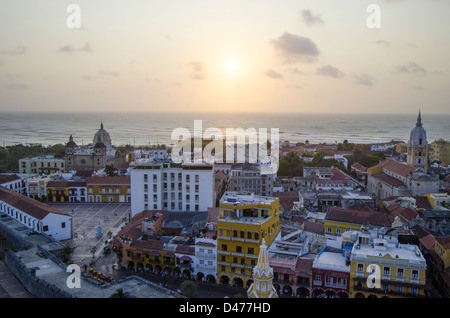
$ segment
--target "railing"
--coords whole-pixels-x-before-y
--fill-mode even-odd
[[[228,236],[219,235],[217,238],[218,239],[220,239],[232,241],[236,241],[250,243],[254,243],[259,244],[259,240],[244,238]]]
[[[336,288],[345,289],[347,288],[347,284],[345,283],[346,284],[340,283],[334,283],[326,282],[325,280],[325,287],[329,287]]]

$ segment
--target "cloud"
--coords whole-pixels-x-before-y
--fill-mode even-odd
[[[199,80],[203,80],[206,79],[206,75],[204,71],[204,68],[202,63],[197,61],[193,61],[187,64],[190,67],[191,71],[191,76],[190,74],[191,79]]]
[[[70,45],[65,45],[67,46],[61,47],[59,50],[58,48],[58,52],[68,53],[72,53],[77,50],[72,46]]]
[[[70,54],[79,51],[87,53],[92,53],[93,51],[92,47],[91,47],[90,43],[86,42],[80,49],[78,49],[72,45],[68,45],[64,46],[59,49],[58,48],[58,52],[64,53],[68,53]]]
[[[27,48],[26,47],[22,45],[19,45],[15,47],[17,48],[6,50],[2,50],[0,51],[0,55],[6,55],[13,56],[22,55],[26,53],[27,52]]]
[[[331,77],[336,78],[340,78],[345,76],[345,74],[337,68],[334,67],[330,65],[326,65],[317,69],[316,74],[318,75]]]
[[[315,43],[311,39],[301,36],[285,32],[284,34],[270,42],[279,55],[284,61],[288,63],[301,62],[305,62],[310,63],[316,61],[319,55],[319,52]]]
[[[306,73],[302,71],[295,67],[291,67],[293,68],[287,68],[286,71],[291,73],[293,74],[302,75],[306,75]]]
[[[323,24],[325,23],[320,16],[321,15],[313,15],[311,11],[309,10],[302,10],[300,13],[300,18],[306,25]]]
[[[365,73],[360,73],[362,74],[356,74],[352,76],[354,82],[359,85],[367,86],[369,87],[373,85],[374,78],[370,75]]]
[[[101,76],[110,77],[117,77],[121,74],[119,72],[109,71],[99,71],[99,73]]]
[[[92,53],[93,51],[93,50],[90,44],[86,42],[84,46],[79,50],[82,51],[89,53]]]
[[[391,47],[391,43],[389,41],[381,40],[376,40],[378,41],[374,41],[373,43],[386,47]]]
[[[426,76],[428,73],[428,71],[423,67],[414,62],[410,62],[402,65],[398,65],[396,68],[396,72],[398,73],[411,74],[411,75]]]
[[[271,69],[268,70],[262,73],[266,76],[274,79],[279,79],[283,78],[283,75],[282,74],[275,71]]]
[[[29,87],[25,84],[21,83],[6,83],[5,85],[4,83],[4,88],[10,90],[24,90],[28,88]]]

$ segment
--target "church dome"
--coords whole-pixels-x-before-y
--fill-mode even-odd
[[[422,146],[427,144],[427,140],[426,133],[425,129],[422,126],[420,110],[419,113],[417,120],[416,125],[412,130],[410,134],[409,146]]]
[[[71,148],[77,148],[77,146],[75,142],[74,143],[73,138],[71,134],[69,140],[69,141],[66,145],[66,147]]]
[[[103,127],[103,123],[102,122],[99,130],[98,130],[94,136],[93,143],[93,145],[96,145],[98,143],[103,143],[109,150],[111,147],[111,138],[109,134]]]

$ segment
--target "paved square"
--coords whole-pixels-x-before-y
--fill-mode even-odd
[[[114,237],[128,221],[131,211],[131,203],[50,203],[48,204],[68,213],[72,216],[72,222],[73,238],[62,242],[72,247],[76,247],[71,257],[71,263],[77,264],[81,267],[89,263],[92,259],[91,247],[96,246],[97,249],[95,255],[96,257],[103,254],[104,242],[109,239],[107,233],[111,232]],[[99,221],[101,227],[102,235],[100,238],[96,237],[97,232],[97,228]]]

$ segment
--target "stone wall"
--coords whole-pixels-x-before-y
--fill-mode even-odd
[[[27,268],[23,262],[10,250],[5,253],[5,264],[9,269],[29,292],[35,296],[41,298],[72,298],[73,296],[66,292],[60,289],[54,285],[47,282],[41,279],[36,276],[34,270]]]
[[[2,233],[2,237],[6,239],[7,243],[15,250],[23,250],[31,248],[33,244],[20,235],[16,230],[10,228],[0,220],[0,233]]]

